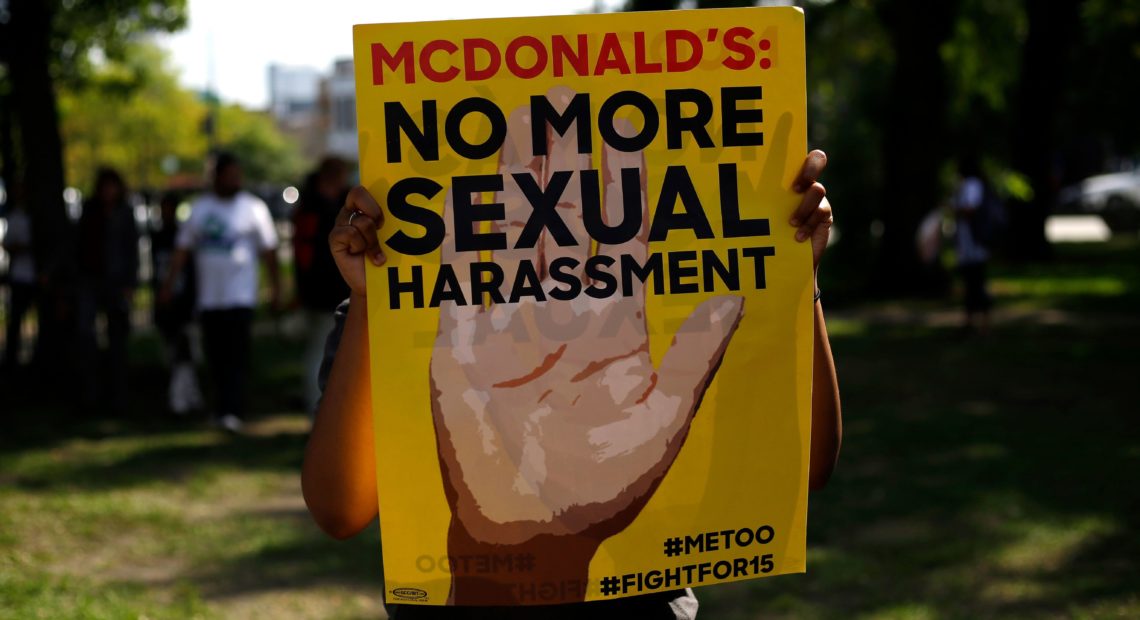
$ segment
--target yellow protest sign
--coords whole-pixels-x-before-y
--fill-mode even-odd
[[[788,220],[799,199],[790,187],[806,153],[804,25],[802,12],[791,7],[355,26],[354,39],[362,181],[387,214],[379,234],[389,262],[368,272],[368,309],[379,509],[387,601],[431,605],[545,604],[617,597],[804,571],[812,347],[811,248],[795,242]]]

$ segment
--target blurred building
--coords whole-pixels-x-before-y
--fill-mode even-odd
[[[282,123],[303,124],[307,122],[317,107],[322,75],[315,69],[304,67],[291,67],[273,64],[268,68],[270,111],[277,120]]]
[[[337,155],[351,161],[358,160],[353,64],[351,59],[342,59],[335,62],[329,75],[308,67],[291,67],[273,64],[268,71],[270,101],[269,111],[282,131],[297,140],[307,158],[314,160],[329,154]]]
[[[327,103],[328,124],[325,145],[327,153],[336,155],[355,162],[358,158],[358,152],[355,101],[355,91],[353,61],[349,59],[341,59],[334,63],[332,74],[323,81],[322,87]]]

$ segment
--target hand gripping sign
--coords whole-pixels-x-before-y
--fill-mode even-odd
[[[380,234],[390,261],[368,272],[369,325],[381,530],[388,601],[405,603],[476,605],[545,604],[619,597],[804,570],[810,401],[811,301],[810,249],[781,226],[799,201],[789,188],[805,152],[803,13],[783,8],[356,26],[355,43],[362,179],[387,212]]]

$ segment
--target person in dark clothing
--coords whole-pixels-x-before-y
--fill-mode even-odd
[[[329,248],[328,237],[336,223],[336,217],[347,196],[348,188],[348,165],[338,157],[326,157],[308,177],[300,193],[299,201],[293,215],[294,233],[293,242],[297,291],[299,300],[305,309],[328,313],[335,309],[340,302],[348,296],[349,290],[341,277]]]
[[[127,200],[127,187],[120,174],[113,169],[103,168],[98,171],[92,198],[84,204],[78,227],[77,341],[77,360],[82,373],[82,397],[84,405],[93,405],[102,397],[113,410],[122,410],[127,405],[127,343],[130,327],[130,313],[135,290],[138,283],[138,231],[133,211]],[[100,363],[96,332],[97,317],[101,314],[105,318],[107,331],[105,363]],[[100,389],[100,376],[96,369],[106,371],[105,392]]]
[[[964,327],[968,331],[984,334],[988,332],[993,301],[988,290],[986,270],[990,255],[987,237],[991,236],[988,230],[992,217],[989,197],[992,193],[984,178],[979,164],[973,158],[966,158],[959,165],[960,180],[954,196],[954,209],[956,221],[956,252],[958,268],[962,278],[964,293]]]
[[[187,261],[175,280],[172,300],[166,304],[155,304],[153,321],[164,342],[167,360],[171,373],[168,394],[168,405],[173,413],[182,414],[201,406],[202,397],[198,385],[187,329],[193,317],[195,302],[195,277],[193,261]],[[175,213],[180,201],[176,194],[168,193],[160,201],[160,220],[159,227],[151,231],[152,289],[157,299],[161,291],[164,276],[169,272],[175,250],[179,224]]]
[[[348,165],[337,157],[326,157],[307,178],[301,191],[299,202],[293,213],[293,228],[294,272],[298,299],[306,314],[305,323],[307,332],[305,397],[309,407],[314,408],[319,397],[317,383],[314,378],[320,365],[325,335],[331,330],[332,312],[342,300],[348,297],[349,290],[338,270],[329,247],[328,237],[335,225],[337,215],[347,196]]]
[[[19,365],[22,346],[22,328],[25,315],[34,308],[36,293],[36,271],[31,244],[32,240],[31,219],[25,206],[22,186],[18,181],[10,188],[6,215],[7,227],[3,241],[3,247],[8,256],[7,282],[9,290],[8,305],[6,315],[6,331],[5,348],[2,366],[6,369],[13,369]]]

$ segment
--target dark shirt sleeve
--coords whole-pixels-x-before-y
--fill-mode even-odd
[[[326,340],[324,352],[317,379],[319,389],[323,395],[331,370],[332,364],[341,339],[349,306],[349,300],[346,299],[338,305],[334,313],[334,326]]]

